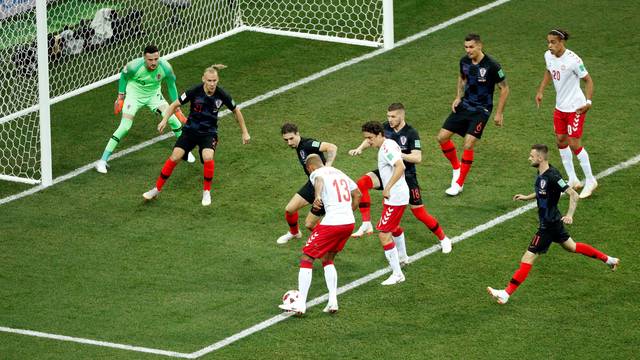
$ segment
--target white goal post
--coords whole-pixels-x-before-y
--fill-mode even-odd
[[[50,106],[56,103],[117,80],[122,66],[130,60],[138,57],[145,45],[152,43],[160,47],[162,57],[170,59],[244,31],[249,31],[389,49],[393,48],[393,0],[24,0],[17,2],[6,2],[0,9],[0,179],[49,186],[53,182],[51,131]]]

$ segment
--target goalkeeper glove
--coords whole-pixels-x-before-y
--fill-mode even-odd
[[[124,95],[120,94],[119,94],[117,99],[114,104],[114,113],[115,115],[119,114],[122,110],[124,103]]]
[[[185,124],[187,121],[187,119],[182,112],[180,108],[178,108],[175,113],[176,118],[183,124]]]

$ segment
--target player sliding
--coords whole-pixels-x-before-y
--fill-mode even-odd
[[[422,200],[420,187],[417,178],[416,167],[422,160],[421,144],[418,132],[405,121],[405,109],[402,103],[392,103],[387,110],[387,120],[384,124],[384,137],[396,142],[401,150],[401,156],[405,169],[404,175],[409,189],[409,202],[412,214],[439,238],[443,253],[450,253],[452,248],[450,239],[446,236],[437,219],[427,212]],[[360,228],[351,236],[359,237],[373,232],[370,213],[370,201],[369,189],[381,189],[382,183],[379,170],[374,170],[362,176],[358,181],[358,186],[363,195],[360,207],[363,222]],[[409,260],[404,245],[404,234],[401,233],[396,240],[402,264]],[[360,155],[363,150],[371,146],[366,138],[357,148],[349,151],[352,156]]]
[[[150,200],[158,196],[177,164],[197,145],[200,151],[201,159],[204,165],[204,175],[202,205],[208,207],[211,203],[210,189],[215,167],[214,158],[216,148],[218,141],[218,113],[224,104],[234,115],[242,132],[242,144],[249,144],[250,136],[246,127],[242,113],[228,93],[218,85],[219,78],[218,70],[224,68],[224,65],[214,65],[206,69],[202,78],[203,84],[196,85],[189,89],[170,105],[162,120],[158,125],[158,132],[163,131],[171,115],[178,110],[179,106],[190,102],[190,112],[182,134],[178,139],[170,156],[166,161],[156,182],[156,186],[142,195],[146,200]]]
[[[572,224],[573,216],[579,197],[576,191],[565,183],[557,169],[548,163],[548,146],[540,144],[532,145],[529,157],[529,161],[533,167],[537,168],[538,172],[534,187],[535,192],[528,195],[518,194],[514,196],[513,200],[531,200],[535,198],[537,201],[539,221],[539,229],[532,239],[528,248],[522,257],[519,269],[515,272],[506,289],[498,290],[488,287],[487,291],[501,304],[505,304],[521,283],[525,281],[534,262],[540,254],[546,253],[552,242],[559,243],[565,250],[598,259],[606,263],[614,272],[619,264],[619,259],[607,255],[587,244],[574,241],[565,229],[563,224]],[[565,216],[561,216],[557,206],[562,191],[570,196],[569,208]]]
[[[298,279],[299,299],[293,303],[279,306],[282,310],[304,314],[306,310],[306,301],[312,278],[314,259],[322,259],[326,284],[329,293],[327,306],[322,310],[327,313],[334,313],[338,311],[337,290],[337,273],[334,263],[335,256],[342,251],[354,228],[355,219],[352,212],[358,205],[361,195],[355,183],[341,171],[329,166],[325,166],[321,157],[317,154],[311,154],[305,158],[305,169],[309,174],[309,180],[314,189],[313,207],[317,209],[324,207],[326,213],[320,223],[313,230],[302,250]]]
[[[161,93],[161,85],[162,81],[166,82],[170,100],[174,102],[178,96],[175,83],[176,77],[169,62],[159,57],[159,49],[154,45],[148,45],[143,52],[143,57],[132,60],[124,67],[120,75],[118,94],[113,110],[116,115],[122,112],[122,118],[120,124],[108,142],[101,158],[96,165],[96,171],[107,174],[107,161],[121,140],[126,136],[132,125],[135,115],[141,107],[146,106],[152,111],[164,116],[169,105]],[[179,138],[182,132],[181,128],[186,119],[182,113],[178,111],[170,116],[168,122],[176,137]],[[188,157],[189,162],[195,162],[194,156],[189,152]]]

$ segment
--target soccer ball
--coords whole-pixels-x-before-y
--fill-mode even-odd
[[[299,300],[300,294],[298,290],[288,290],[282,297],[283,306],[284,305],[290,305]]]

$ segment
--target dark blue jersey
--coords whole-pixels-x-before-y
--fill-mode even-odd
[[[219,85],[211,96],[206,94],[203,83],[189,89],[179,97],[180,105],[190,103],[190,111],[187,122],[183,128],[201,135],[208,135],[217,134],[218,122],[218,115],[220,108],[224,105],[231,111],[235,110],[236,106],[231,96],[224,91]]]
[[[321,159],[323,164],[325,164],[325,160],[324,155],[322,151],[320,151],[321,142],[317,140],[309,138],[301,138],[296,150],[299,161],[308,177],[310,174],[305,165],[306,158],[311,154],[315,154],[319,155]]]
[[[540,228],[545,228],[550,224],[559,222],[561,220],[562,216],[557,206],[561,195],[565,191],[569,188],[556,168],[550,166],[544,173],[537,176],[534,187],[536,196],[540,224]]]
[[[400,147],[403,154],[410,154],[412,150],[421,150],[420,138],[418,132],[411,126],[405,123],[405,126],[397,132],[392,129],[388,122],[384,122],[384,137],[395,141]],[[405,166],[405,174],[409,174],[416,175],[416,167],[414,163],[403,161]]]
[[[462,79],[466,80],[462,104],[467,110],[474,111],[481,111],[486,112],[488,116],[491,113],[493,105],[493,97],[495,85],[505,80],[505,75],[499,63],[485,53],[483,59],[477,64],[473,64],[471,59],[467,56],[462,57],[460,61],[460,74]]]

